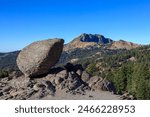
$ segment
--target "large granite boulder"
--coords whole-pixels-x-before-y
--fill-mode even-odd
[[[35,42],[29,45],[22,50],[19,54],[17,58],[17,63],[18,67],[26,76],[31,77],[37,77],[37,76],[45,74],[49,72],[50,68],[56,64],[59,59],[63,49],[63,45],[64,41],[63,39],[59,39],[55,38],[56,39],[51,39],[40,41]]]

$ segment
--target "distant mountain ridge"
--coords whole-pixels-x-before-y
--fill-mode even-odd
[[[115,41],[109,38],[104,37],[103,35],[97,34],[88,34],[84,33],[79,36],[75,38],[69,43],[64,46],[64,51],[68,51],[79,48],[86,48],[90,46],[96,46],[94,47],[103,45],[107,46],[108,49],[127,49],[127,50],[135,48],[140,46],[142,46],[131,42],[128,42],[123,40]]]
[[[110,53],[115,53],[121,49],[125,49],[128,50],[139,47],[140,45],[134,43],[121,40],[119,41],[113,41],[112,39],[104,37],[103,35],[97,34],[88,34],[84,33],[75,38],[69,43],[64,45],[64,47],[62,55],[60,59],[61,63],[65,62],[64,61],[64,59],[66,63],[68,59],[69,60],[78,58],[79,55],[83,57],[85,56],[89,56],[89,57],[93,55],[98,52],[102,52],[101,51],[105,53],[106,51]],[[16,52],[0,53],[0,69],[17,69],[16,60],[17,57],[20,51],[14,51]],[[89,53],[90,51],[90,55]]]
[[[13,69],[17,69],[16,63],[16,59],[20,51],[13,51],[15,52],[1,53],[0,54],[0,69],[7,69],[5,70],[10,69],[8,70]]]

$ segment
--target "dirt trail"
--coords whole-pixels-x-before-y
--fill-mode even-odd
[[[117,95],[112,94],[111,92],[105,91],[89,91],[85,93],[87,94],[83,95],[74,95],[67,93],[63,94],[65,93],[61,91],[57,91],[55,96],[48,96],[43,98],[43,99],[48,100],[120,100],[119,96]]]

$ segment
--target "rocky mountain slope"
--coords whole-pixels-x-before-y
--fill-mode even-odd
[[[16,64],[16,59],[20,51],[16,51],[14,52],[4,53],[0,53],[0,69],[9,70],[13,69],[11,70],[15,69],[14,70],[18,69],[17,65]]]
[[[113,42],[110,48],[111,49],[125,49],[130,50],[141,46],[141,45],[130,42],[124,41],[125,40],[121,40]]]
[[[117,41],[113,41],[112,39],[106,38],[102,35],[97,34],[91,35],[93,34],[84,34],[86,33],[82,34],[76,38],[74,39],[69,43],[64,46],[64,50],[58,64],[63,64],[69,62],[73,63],[79,61],[81,59],[87,59],[99,54],[99,55],[103,56],[107,55],[111,55],[133,49],[142,46],[134,43],[121,40]]]

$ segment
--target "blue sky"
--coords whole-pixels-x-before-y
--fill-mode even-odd
[[[150,0],[0,0],[0,52],[4,52],[17,50],[22,48],[34,41],[50,38],[54,38],[56,37],[60,38],[64,38],[66,43],[67,43],[82,33],[102,34],[106,37],[112,38],[113,40],[117,40],[121,39],[141,44],[150,44]]]

